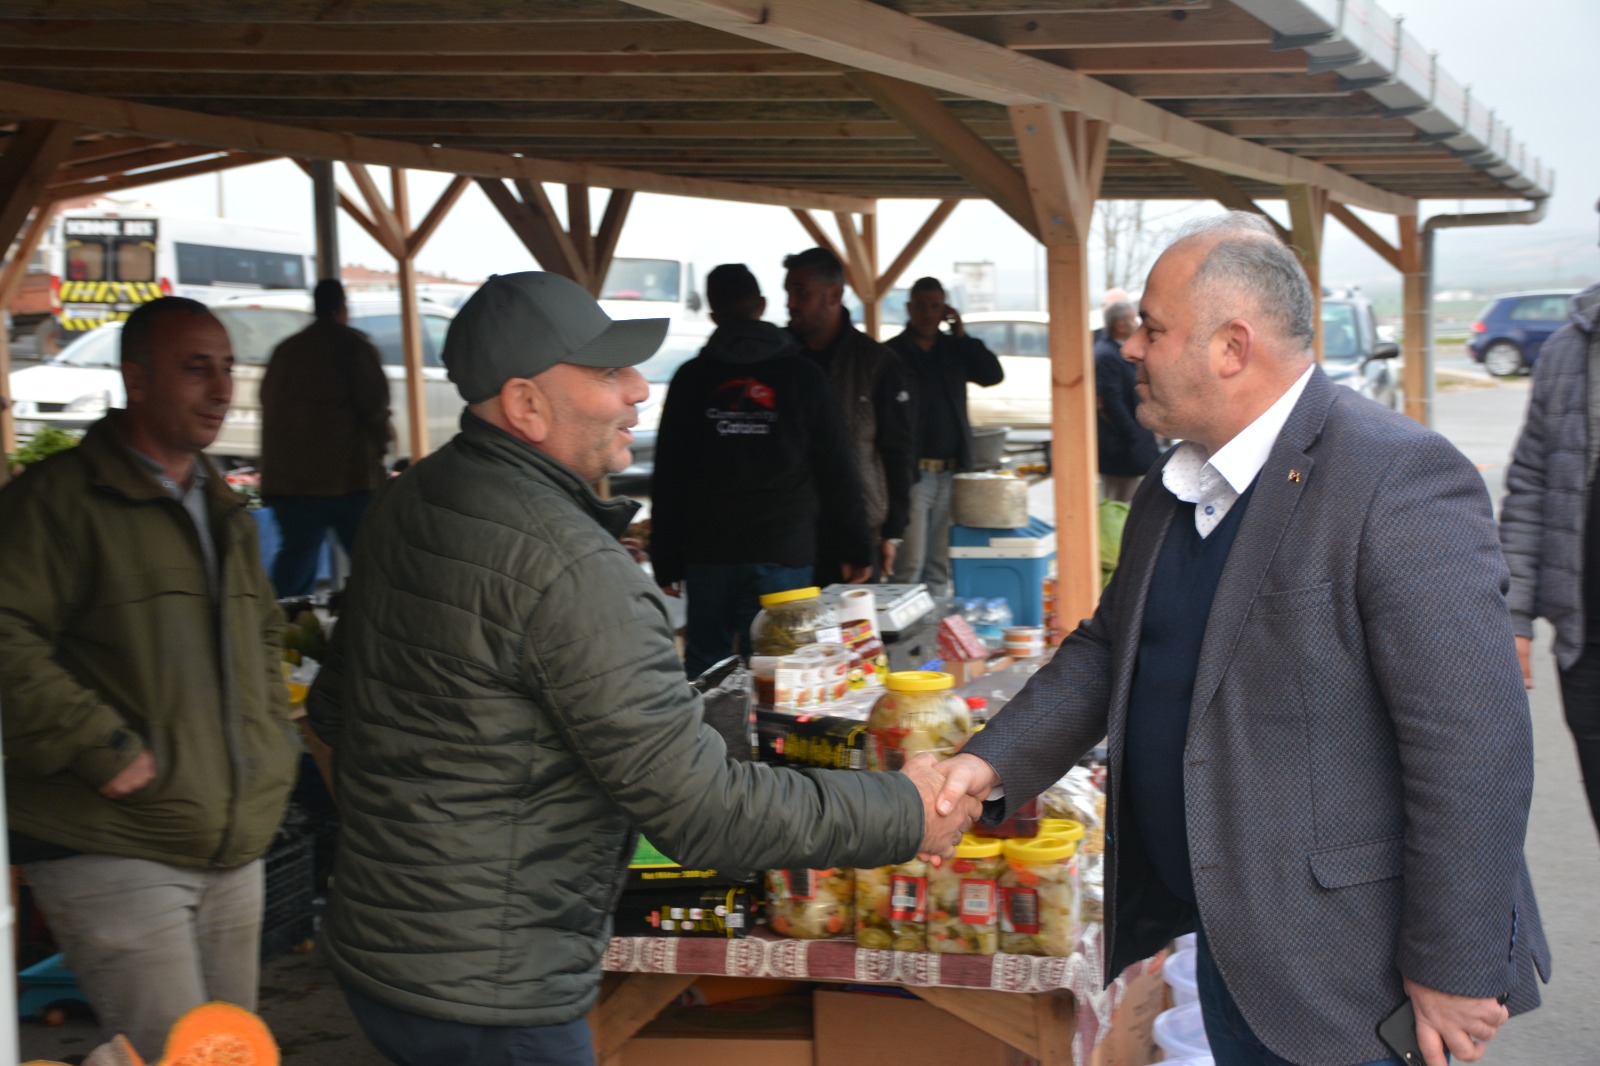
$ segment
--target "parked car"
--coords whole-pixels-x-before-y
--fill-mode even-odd
[[[980,340],[998,356],[1005,373],[1004,381],[992,387],[968,386],[968,414],[973,428],[1007,426],[1016,429],[1048,429],[1051,424],[1051,375],[1048,333],[1049,317],[1045,311],[1010,311],[1006,312],[976,312],[962,316],[967,334]],[[1093,307],[1090,313],[1090,329],[1099,329],[1102,323],[1101,310]]]
[[[1546,338],[1568,322],[1568,304],[1576,290],[1544,290],[1501,295],[1495,298],[1471,325],[1467,347],[1473,359],[1482,364],[1487,372],[1500,378],[1530,371]]]
[[[102,417],[108,408],[125,406],[120,367],[120,322],[111,322],[79,337],[45,364],[12,372],[11,385],[18,432],[26,437],[45,425],[80,430]],[[234,400],[211,454],[249,462],[259,456],[260,423],[259,384],[272,351],[279,342],[311,323],[311,297],[303,292],[243,297],[211,308],[229,333],[236,359]],[[398,302],[393,297],[352,294],[349,299],[350,325],[367,333],[379,351],[389,380],[397,453],[409,453],[409,422]],[[424,385],[427,401],[430,446],[437,447],[455,433],[463,405],[439,358],[453,310],[424,302],[421,307]]]
[[[1330,379],[1393,409],[1400,409],[1399,387],[1401,369],[1400,346],[1393,341],[1381,339],[1370,302],[1356,290],[1324,294],[1321,314],[1323,330],[1324,370]]]
[[[649,395],[638,407],[638,422],[633,429],[632,462],[627,469],[612,477],[611,484],[615,490],[643,493],[648,491],[648,484],[653,472],[654,452],[666,393],[673,376],[681,365],[698,354],[709,336],[709,329],[703,332],[669,333],[656,353],[637,367],[649,384]]]

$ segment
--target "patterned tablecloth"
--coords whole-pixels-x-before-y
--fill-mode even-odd
[[[1128,981],[1158,964],[1156,958],[1129,968],[1108,989],[1102,984],[1103,930],[1098,924],[1087,927],[1074,954],[1064,958],[1015,955],[973,956],[862,949],[847,939],[809,941],[781,938],[763,929],[748,937],[730,940],[659,937],[619,937],[612,939],[603,961],[605,970],[617,972],[699,974],[794,980],[853,982],[921,987],[967,988],[1022,993],[1072,993],[1077,1007],[1077,1030],[1073,1044],[1074,1062],[1082,1066],[1110,1027],[1111,1015]]]

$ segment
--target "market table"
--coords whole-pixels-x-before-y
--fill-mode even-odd
[[[1111,1015],[1129,980],[1158,967],[1160,956],[1129,968],[1107,989],[1101,984],[1103,934],[1098,924],[1087,928],[1074,955],[1063,958],[1014,955],[974,956],[861,949],[848,939],[806,941],[783,938],[762,929],[748,937],[729,940],[674,937],[619,937],[612,939],[602,963],[609,976],[599,1004],[590,1015],[599,1063],[614,1062],[629,1039],[704,974],[760,979],[896,985],[1049,1066],[1087,1066],[1091,1052],[1110,1027]]]

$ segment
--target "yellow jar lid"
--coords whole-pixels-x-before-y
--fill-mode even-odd
[[[761,595],[759,599],[761,606],[766,607],[807,599],[820,597],[821,589],[815,586],[807,587],[765,594]]]
[[[1003,841],[999,839],[978,837],[969,833],[964,835],[956,849],[954,857],[958,859],[975,859],[992,858],[1001,855],[1003,848]]]
[[[901,671],[888,674],[885,684],[890,690],[900,692],[926,692],[954,688],[954,677],[948,673],[932,671]]]
[[[1042,819],[1038,824],[1038,835],[1058,837],[1074,842],[1082,840],[1086,832],[1085,826],[1078,821],[1067,819]]]
[[[1076,851],[1076,842],[1061,837],[1047,836],[1042,834],[1037,837],[1006,840],[1004,847],[1005,856],[1008,862],[1027,864],[1045,864],[1061,862],[1071,857]]]

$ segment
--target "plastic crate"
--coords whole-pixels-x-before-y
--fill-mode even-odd
[[[260,953],[262,963],[277,957],[315,935],[315,838],[310,835],[299,835],[280,841],[265,857],[265,891]]]

